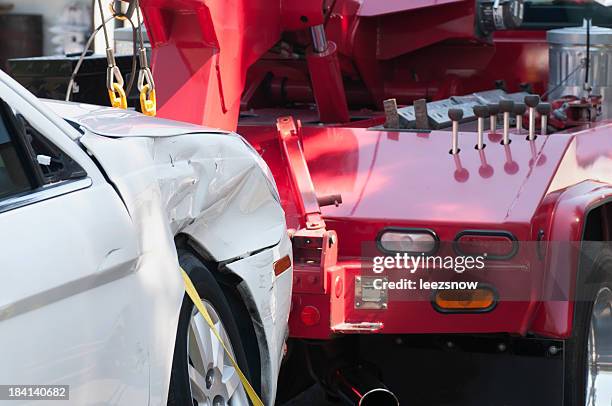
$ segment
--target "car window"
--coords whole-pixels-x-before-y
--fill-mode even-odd
[[[13,195],[22,193],[31,189],[33,185],[31,183],[28,175],[22,161],[19,156],[16,146],[5,122],[4,117],[0,121],[0,199]]]
[[[49,184],[61,181],[79,178],[86,176],[85,171],[69,156],[48,140],[35,128],[31,125],[22,114],[16,113],[17,122],[25,136],[27,149],[30,149],[30,153],[32,160],[40,171],[43,184]]]
[[[11,196],[18,195],[49,185],[64,181],[86,177],[86,173],[75,161],[49,140],[38,129],[33,127],[24,116],[10,107],[0,99],[0,200]]]

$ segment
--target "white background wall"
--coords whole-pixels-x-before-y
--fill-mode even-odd
[[[54,46],[50,43],[51,35],[48,30],[50,26],[52,26],[57,23],[57,19],[65,8],[68,5],[76,2],[80,2],[93,5],[92,0],[13,0],[9,2],[15,5],[11,13],[36,14],[42,14],[43,16],[44,53],[47,55],[54,54]],[[109,2],[105,1],[104,4]]]

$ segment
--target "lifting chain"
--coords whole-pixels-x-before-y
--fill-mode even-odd
[[[111,48],[106,24],[103,23],[103,29],[106,48],[107,64],[108,62],[106,77],[106,85],[108,92],[111,106],[118,108],[127,109],[127,98],[123,87],[124,85],[124,81],[118,66],[117,66],[113,50]],[[105,21],[103,8],[102,5],[102,0],[98,0],[100,15],[102,21]]]
[[[147,55],[144,43],[142,28],[142,22],[140,14],[139,0],[134,0],[135,2],[138,21],[139,59],[140,67],[137,85],[140,95],[140,103],[142,113],[149,116],[156,116],[156,98],[155,85],[151,71],[148,65]]]

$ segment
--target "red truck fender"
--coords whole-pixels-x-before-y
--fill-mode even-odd
[[[548,271],[543,283],[542,290],[543,299],[534,310],[533,317],[529,331],[538,335],[562,338],[570,337],[572,331],[576,290],[580,272],[589,272],[588,268],[581,266],[579,253],[582,247],[589,214],[594,210],[605,205],[612,205],[612,186],[594,181],[584,181],[566,189],[560,193],[547,226],[548,230],[544,230],[546,248],[545,267]],[[568,300],[559,300],[562,296],[566,296]]]

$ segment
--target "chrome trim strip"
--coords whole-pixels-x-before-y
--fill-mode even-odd
[[[128,276],[136,272],[139,261],[137,257],[117,264],[111,268],[99,273],[94,273],[36,293],[0,307],[0,322],[25,313],[45,307],[59,301],[96,288]]]
[[[70,180],[51,185],[44,186],[40,188],[22,195],[10,197],[4,200],[0,200],[0,213],[8,211],[39,202],[87,188],[91,186],[93,181],[88,177],[77,180]]]

